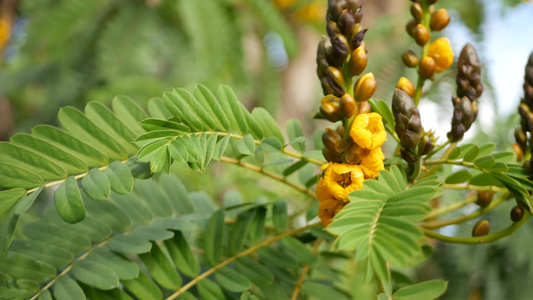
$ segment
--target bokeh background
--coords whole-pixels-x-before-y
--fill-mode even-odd
[[[262,106],[275,116],[283,128],[288,118],[299,118],[308,137],[328,124],[311,118],[317,110],[322,92],[315,74],[316,46],[325,28],[325,0],[1,0],[0,8],[0,140],[7,140],[16,132],[27,132],[37,124],[57,124],[57,110],[65,104],[81,108],[89,101],[110,102],[115,95],[125,94],[141,104],[175,87],[189,88],[200,82],[214,89],[221,83],[230,85],[247,107]],[[521,97],[525,63],[533,47],[533,3],[519,0],[440,0],[436,7],[448,9],[453,21],[440,35],[448,37],[456,55],[467,41],[475,46],[483,62],[484,94],[480,100],[480,112],[477,123],[465,138],[474,142],[494,142],[499,150],[507,149],[513,142],[512,133],[518,122],[516,109]],[[494,244],[474,246],[435,244],[435,255],[419,268],[394,273],[396,282],[437,278],[449,279],[449,290],[441,299],[530,299],[533,292],[533,227],[530,223],[510,237]],[[415,81],[416,73],[401,64],[400,54],[407,49],[419,50],[403,29],[409,18],[409,0],[366,0],[362,25],[369,29],[365,37],[369,58],[367,70],[375,74],[379,85],[375,97],[389,102],[397,81],[402,75]],[[283,187],[272,188],[272,183],[238,169],[216,164],[203,175],[182,169],[172,171],[182,174],[192,190],[206,189],[214,198],[231,189],[238,189],[248,198],[286,199],[294,212],[306,205]],[[434,128],[443,143],[452,114],[451,96],[454,92],[454,70],[443,73],[439,86],[428,87],[420,107],[424,128]],[[362,279],[355,264],[343,261],[338,269],[351,275],[341,284],[353,291],[356,299],[371,299],[373,288],[361,288]],[[492,224],[508,222],[508,212],[513,204],[487,215]],[[463,225],[444,228],[447,233],[468,235],[476,220]],[[446,194],[447,201],[462,198],[465,193]],[[468,206],[456,214],[468,213],[476,207]]]

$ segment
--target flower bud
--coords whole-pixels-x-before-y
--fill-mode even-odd
[[[321,102],[320,111],[326,120],[333,122],[338,122],[341,118],[341,113],[340,104],[338,100],[339,99],[332,95],[327,95],[321,99]]]
[[[350,95],[346,93],[341,97],[340,101],[341,111],[343,115],[343,117],[347,119],[351,118],[354,114],[356,109],[356,103],[354,98]]]
[[[351,32],[355,24],[355,22],[354,15],[347,9],[343,11],[339,17],[338,22],[338,27],[343,35],[348,36]]]
[[[432,58],[435,62],[435,68],[436,66],[435,72],[438,73],[448,68],[453,64],[453,60],[454,56],[451,46],[448,39],[444,37],[441,37],[432,42],[428,47],[428,56]],[[480,78],[479,73],[477,73],[479,81],[478,82],[479,84]]]
[[[433,148],[433,142],[431,136],[427,134],[424,134],[420,140],[419,145],[418,144],[419,155],[425,155],[429,153]]]
[[[356,164],[360,163],[361,159],[360,155],[359,154],[359,146],[357,143],[353,143],[346,149],[345,154],[345,159],[346,163],[351,164]]]
[[[421,20],[423,16],[423,10],[420,4],[421,3],[413,2],[410,8],[411,15],[412,15],[415,20],[420,21],[422,21]]]
[[[333,90],[335,95],[339,97],[340,97],[345,94],[344,87],[345,83],[344,78],[342,72],[338,69],[334,67],[330,66],[327,71],[326,77],[330,86]]]
[[[414,163],[418,161],[418,156],[415,155],[410,149],[402,148],[401,151],[401,155],[404,160],[409,163]]]
[[[478,236],[487,235],[490,231],[490,225],[488,221],[486,220],[481,220],[483,221],[479,221],[474,227],[472,232],[472,236]]]
[[[433,58],[425,56],[420,63],[419,72],[420,76],[425,79],[428,79],[432,77],[435,71],[436,67],[435,60],[434,62]]]
[[[431,30],[436,31],[440,31],[444,29],[449,23],[450,21],[450,17],[446,9],[437,9],[432,15],[431,14],[430,25]]]
[[[355,34],[353,36],[351,40],[350,45],[351,49],[356,49],[360,47],[363,42],[365,34],[366,34],[367,30],[368,29],[364,29],[364,30],[359,31]],[[358,27],[357,25],[356,27]]]
[[[368,60],[366,51],[365,51],[363,47],[357,47],[352,53],[349,63],[349,69],[350,73],[354,76],[358,76],[359,75],[363,72],[367,65]]]
[[[363,114],[370,113],[371,109],[371,105],[366,101],[364,102],[357,103],[357,114]]]
[[[493,196],[493,192],[489,191],[479,191],[477,195],[477,199],[476,204],[482,207],[486,207],[487,206],[491,203]]]
[[[344,126],[341,124],[339,124],[336,129],[336,131],[342,139],[343,137],[344,139]]]
[[[328,9],[327,11],[329,20],[337,20],[342,12],[346,7],[346,2],[343,0],[329,0],[328,3]]]
[[[420,23],[416,20],[410,20],[406,25],[405,29],[409,36],[414,37],[414,33],[415,27]]]
[[[354,90],[354,95],[356,99],[358,102],[362,102],[366,101],[372,97],[377,88],[377,82],[374,77],[373,73],[367,73],[358,79],[355,85]]]
[[[404,77],[401,77],[398,82],[397,86],[395,87],[397,88],[404,91],[405,92],[412,98],[414,97],[415,91],[415,87],[413,83],[408,79]]]
[[[512,147],[512,148],[516,155],[516,159],[519,163],[522,160],[524,155],[523,152],[522,148],[517,144],[513,144]]]
[[[337,132],[329,128],[326,128],[324,133],[322,135],[322,141],[325,147],[329,149],[330,150],[335,151],[335,146],[341,139]]]
[[[343,62],[346,61],[347,57],[348,57],[349,51],[348,41],[347,41],[345,36],[340,34],[337,34],[332,40],[332,46],[336,56]]]
[[[340,31],[336,22],[330,20],[330,21],[327,22],[326,27],[326,31],[330,39],[333,39],[336,35],[340,33]]]
[[[428,29],[422,24],[417,24],[413,31],[413,36],[416,42],[419,46],[424,46],[428,42],[430,38],[430,34]]]
[[[337,153],[328,149],[329,148],[324,147],[323,149],[322,147],[322,153],[328,162],[342,163],[342,159],[341,156]]]
[[[333,94],[335,93],[334,91],[329,84],[329,83],[326,77],[325,76],[320,79],[320,80],[324,96],[325,95]]]
[[[406,50],[402,55],[402,60],[405,65],[410,68],[414,68],[415,67],[419,64],[419,60],[416,54],[411,50]]]
[[[514,222],[516,222],[520,221],[523,217],[524,213],[524,209],[522,206],[518,205],[513,207],[510,213],[511,220]]]
[[[337,143],[335,145],[335,152],[341,154],[339,153],[344,153],[350,145],[354,143],[352,139],[342,139]]]

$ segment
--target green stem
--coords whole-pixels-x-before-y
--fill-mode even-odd
[[[281,176],[275,173],[267,171],[260,167],[255,165],[243,162],[239,160],[223,156],[220,159],[220,161],[237,165],[243,167],[247,169],[252,170],[265,175],[273,179],[283,183],[315,199],[317,199],[316,194],[305,187],[292,182],[287,180],[286,177]]]
[[[446,206],[444,206],[434,209],[432,212],[422,219],[422,221],[430,220],[438,216],[454,211],[463,207],[471,203],[474,203],[477,199],[477,194],[473,193],[472,193],[463,201],[459,202],[455,202]]]
[[[468,184],[462,185],[464,184],[446,184],[445,187],[446,189],[465,190],[486,191],[490,191],[496,193],[498,192],[505,193],[509,190],[506,189],[495,186],[490,185],[488,186],[479,186]]]
[[[459,217],[447,220],[435,221],[420,224],[421,227],[429,229],[439,228],[447,226],[452,225],[458,224],[466,221],[474,219],[483,214],[493,209],[503,202],[509,195],[505,194],[492,201],[487,207],[481,208],[473,213]]]
[[[306,226],[282,233],[269,239],[257,244],[252,247],[237,254],[227,259],[196,277],[190,281],[185,285],[166,299],[167,300],[171,300],[176,298],[205,278],[214,273],[219,269],[226,266],[230,264],[240,257],[246,256],[256,251],[263,246],[267,246],[287,236],[291,236],[322,224],[319,222],[312,224]]]
[[[531,217],[530,213],[526,211],[522,219],[518,222],[516,222],[504,229],[500,231],[495,233],[482,236],[468,238],[466,237],[455,237],[442,235],[430,230],[422,228],[423,233],[427,236],[436,239],[446,242],[452,243],[467,244],[475,244],[488,243],[496,241],[504,237],[508,236],[512,234],[519,228]]]
[[[426,155],[426,160],[430,158],[437,153],[447,146],[448,146],[450,142],[448,139],[444,144],[435,149]]]
[[[422,90],[426,79],[422,78],[419,73],[415,94],[413,99],[415,106],[418,106],[422,94]],[[429,4],[425,1],[421,1],[421,5],[423,10],[423,16],[421,22],[425,27],[429,29],[430,17]],[[427,56],[428,50],[428,46],[429,42],[422,46],[421,51],[420,60],[418,61],[422,61],[423,58]],[[418,70],[419,68],[420,70],[420,64],[419,66]]]

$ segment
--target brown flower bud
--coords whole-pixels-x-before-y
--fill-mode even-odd
[[[486,207],[487,206],[491,203],[493,196],[493,192],[489,191],[479,191],[477,195],[477,199],[476,204],[482,207]]]
[[[371,109],[371,105],[366,101],[364,102],[357,103],[357,113],[360,114],[370,113]]]
[[[410,20],[406,25],[405,29],[409,36],[414,37],[414,31],[416,27],[419,23],[417,20]]]
[[[523,153],[526,149],[527,143],[527,136],[525,132],[521,129],[516,129],[514,135],[516,142],[521,149]]]
[[[346,163],[351,164],[356,164],[360,163],[361,159],[360,155],[359,154],[359,145],[355,143],[353,143],[346,149],[345,154],[345,159]]]
[[[334,67],[330,66],[327,71],[327,73],[326,77],[330,86],[333,90],[335,95],[339,97],[341,97],[345,93],[344,89],[345,83],[344,78],[342,72],[338,69]]]
[[[416,42],[419,46],[424,46],[428,42],[430,38],[430,34],[428,29],[422,24],[417,24],[413,31],[413,36]]]
[[[322,141],[325,147],[329,149],[330,150],[335,151],[335,146],[341,139],[337,132],[327,127],[322,135]]]
[[[421,20],[423,16],[423,10],[420,4],[421,3],[413,2],[410,8],[411,15],[412,15],[415,20],[420,21],[422,21]]]
[[[411,50],[406,50],[402,55],[402,60],[405,65],[410,68],[413,68],[417,66],[419,62],[419,60],[416,54]]]
[[[360,47],[363,42],[364,37],[368,29],[364,29],[364,30],[359,31],[355,34],[353,36],[351,40],[350,45],[351,49],[356,49]],[[358,27],[357,25],[356,27]]]
[[[336,35],[340,33],[340,31],[336,22],[330,20],[330,21],[327,22],[326,27],[326,31],[330,39],[333,39]]]
[[[524,209],[522,206],[518,205],[513,207],[510,213],[511,220],[514,222],[516,222],[520,221],[523,217],[524,213]]]
[[[333,94],[335,93],[334,91],[329,84],[327,77],[323,76],[320,80],[324,96],[325,95]]]
[[[354,96],[358,102],[362,102],[366,101],[372,97],[377,88],[377,82],[374,77],[373,73],[367,73],[359,78],[356,83],[354,87]]]
[[[335,146],[335,151],[338,153],[344,153],[349,146],[354,143],[352,139],[343,139],[336,143]]]
[[[425,56],[420,63],[419,72],[419,73],[421,77],[427,79],[432,77],[433,75],[436,67],[434,59],[430,57]]]
[[[351,32],[355,24],[355,22],[354,15],[347,9],[343,11],[339,17],[338,22],[338,27],[343,35],[348,36]]]
[[[409,163],[414,163],[418,161],[418,156],[415,155],[410,149],[402,148],[401,151],[401,155],[404,160]]]
[[[332,46],[336,57],[338,57],[342,62],[346,61],[347,58],[349,53],[349,49],[348,42],[345,36],[340,34],[337,34],[332,40]]]
[[[425,155],[429,153],[433,148],[433,143],[432,139],[430,135],[424,134],[420,140],[418,147],[419,151],[419,155]]]
[[[342,163],[342,159],[340,155],[339,154],[332,151],[325,147],[321,149],[324,156],[328,162]]]
[[[517,161],[520,162],[523,158],[524,155],[523,152],[522,148],[517,144],[513,144],[512,147],[512,148],[514,151],[515,152]]]
[[[472,236],[478,236],[487,235],[490,231],[490,225],[488,221],[486,220],[482,220],[475,224],[472,232]]]
[[[344,138],[344,126],[341,125],[343,124],[338,124],[340,125],[336,127],[338,128],[334,130],[339,134],[339,136],[342,138]]]
[[[408,79],[404,77],[401,77],[398,82],[396,88],[397,88],[404,91],[405,92],[412,98],[414,97],[415,91],[415,87],[413,83]]]
[[[346,1],[344,0],[329,0],[328,3],[328,9],[327,11],[329,20],[337,20],[342,12],[346,7]]]
[[[349,70],[352,75],[357,76],[361,74],[363,72],[367,65],[368,59],[366,51],[362,47],[358,47],[353,51],[349,61]]]
[[[356,103],[354,98],[350,95],[346,93],[341,97],[340,102],[341,110],[344,118],[348,119],[352,117],[354,115],[356,108]]]
[[[431,30],[436,31],[440,31],[444,29],[449,23],[450,21],[450,17],[446,9],[437,9],[432,15],[431,14],[430,25]]]
[[[326,119],[332,122],[336,122],[340,120],[341,118],[341,113],[340,104],[338,100],[339,99],[332,95],[327,95],[321,99],[321,102],[320,111],[324,117]]]

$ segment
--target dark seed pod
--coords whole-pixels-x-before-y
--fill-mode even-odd
[[[450,17],[448,13],[445,9],[439,9],[432,13],[430,21],[430,26],[431,30],[436,31],[440,31],[444,29],[449,23],[450,21]]]
[[[477,199],[476,204],[482,207],[486,207],[487,206],[491,203],[493,196],[493,192],[487,191],[479,191],[477,195]]]
[[[421,5],[419,4],[421,3],[413,2],[410,8],[411,15],[412,15],[415,20],[420,21],[422,21],[421,20],[423,16],[423,10]]]
[[[510,213],[511,220],[514,222],[516,222],[520,221],[523,217],[524,213],[524,209],[522,206],[518,205],[513,207]]]
[[[344,118],[347,119],[351,118],[354,114],[356,109],[356,103],[354,98],[350,95],[346,93],[341,97],[340,102],[341,110]]]
[[[486,220],[481,220],[475,225],[472,231],[472,236],[480,236],[487,235],[490,231],[490,225],[488,221]]]
[[[419,46],[424,46],[428,42],[430,38],[430,34],[428,29],[422,24],[417,24],[413,31],[413,36],[416,42]]]
[[[419,60],[416,54],[411,50],[406,50],[402,55],[402,60],[405,65],[410,68],[414,68],[415,67],[419,64]]]

